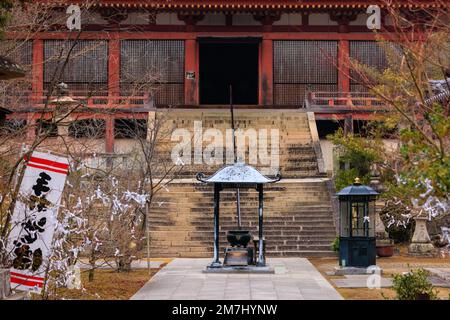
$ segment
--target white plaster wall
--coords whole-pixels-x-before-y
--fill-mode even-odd
[[[226,25],[226,16],[223,14],[206,14],[204,18],[196,24],[199,25],[203,25],[222,26]]]
[[[324,13],[317,14],[315,13],[309,15],[309,25],[316,26],[329,26],[333,25],[332,26],[338,25],[337,22],[331,20],[328,14]]]
[[[233,25],[235,25],[240,26],[238,25],[245,26],[256,26],[261,25],[260,22],[256,21],[251,14],[235,14],[237,15],[233,15]]]
[[[103,19],[99,13],[95,12],[91,12],[86,10],[82,10],[81,15],[81,19],[82,25],[85,24],[104,24],[108,23]],[[67,15],[64,16],[67,17]]]
[[[334,146],[332,142],[328,140],[324,139],[321,139],[320,142],[324,163],[325,171],[328,173],[333,173],[333,150]],[[397,140],[389,139],[384,139],[383,142],[385,146],[386,150],[390,151],[392,152],[399,148],[398,147],[399,142]]]
[[[330,141],[325,139],[321,139],[320,142],[321,149],[324,162],[324,167],[327,174],[333,172],[333,143]]]
[[[183,25],[184,23],[183,21],[179,20],[176,13],[158,13],[156,19],[156,24],[159,25]]]
[[[127,153],[131,153],[136,152],[140,150],[139,142],[138,140],[130,139],[118,139],[116,138],[114,142],[114,147],[116,155],[117,154]]]
[[[358,14],[357,19],[354,21],[352,21],[348,24],[350,25],[361,26],[365,26],[367,21],[368,15],[363,13],[364,14]]]
[[[282,14],[280,20],[274,22],[274,25],[285,25],[283,26],[290,25],[297,25],[297,26],[302,24],[302,15],[297,13],[291,13],[289,14]]]
[[[149,13],[145,12],[132,12],[130,13],[129,13],[127,18],[126,20],[121,23],[123,24],[127,24],[144,25],[149,24]]]
[[[61,24],[66,25],[66,23],[68,16],[65,12],[66,11],[56,11],[56,10],[51,12],[51,23]],[[82,25],[85,24],[89,23],[87,18],[92,14],[87,12],[82,11],[81,15],[81,19]]]

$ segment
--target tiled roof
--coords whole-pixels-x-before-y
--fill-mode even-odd
[[[430,105],[431,105],[435,102],[445,102],[450,100],[450,91],[448,90],[444,90],[444,91],[440,93],[425,100],[425,104]]]
[[[11,79],[25,76],[25,72],[16,64],[10,60],[6,58],[0,56],[0,80],[7,80]]]
[[[217,11],[224,10],[259,10],[263,9],[268,10],[287,10],[317,8],[365,8],[369,5],[368,1],[330,0],[259,0],[196,0],[151,0],[147,1],[141,0],[102,0],[92,4],[92,6],[101,7],[134,8],[176,9],[207,10]],[[399,0],[390,5],[394,7],[433,7],[445,5],[444,1],[417,0],[413,2],[406,0]],[[41,2],[52,3],[63,5],[67,5],[78,1],[52,0],[41,0]],[[373,0],[370,4],[378,4],[383,7],[382,1]],[[77,2],[83,3],[82,0]]]

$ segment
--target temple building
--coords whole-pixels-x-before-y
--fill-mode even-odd
[[[231,99],[234,107],[236,127],[241,129],[266,130],[277,129],[279,145],[276,151],[283,181],[266,189],[266,227],[267,255],[318,256],[332,254],[330,244],[336,236],[332,183],[329,177],[333,170],[332,147],[320,139],[342,124],[349,131],[360,122],[374,119],[385,109],[352,74],[349,65],[350,58],[381,69],[387,66],[386,56],[376,41],[378,36],[390,38],[392,22],[384,17],[384,1],[371,1],[381,7],[381,29],[375,32],[367,27],[369,1],[354,0],[143,0],[46,1],[42,4],[51,4],[54,9],[53,18],[60,22],[25,41],[16,57],[21,66],[30,65],[28,72],[31,82],[26,87],[26,97],[21,97],[20,104],[8,117],[30,124],[39,120],[48,90],[54,83],[54,74],[62,63],[59,52],[75,41],[74,58],[69,60],[59,80],[67,84],[71,96],[86,106],[73,114],[73,121],[81,127],[84,121],[94,118],[102,123],[103,132],[99,140],[98,155],[127,155],[133,142],[120,128],[131,124],[130,119],[145,127],[150,115],[170,108],[170,123],[176,127],[193,131],[196,122],[201,121],[204,130],[214,128],[225,132],[230,126],[229,104]],[[173,182],[172,187],[161,194],[161,205],[155,207],[151,219],[152,255],[210,257],[212,250],[212,198],[210,190],[194,181],[195,172],[213,173],[220,165],[197,164],[193,162],[180,171],[181,177],[193,181]],[[242,196],[247,198],[242,207],[243,225],[254,231],[254,214],[257,193],[244,192]],[[72,3],[81,5],[81,32],[68,30],[66,8]],[[221,225],[221,232],[234,225],[233,198],[225,196]],[[394,5],[409,10],[439,5],[431,1],[406,1],[395,1]],[[67,130],[73,139],[82,138],[84,131],[68,127],[54,130]],[[264,169],[267,164],[255,163],[256,168]],[[263,173],[272,175],[276,173],[266,168]],[[27,136],[32,138],[35,130],[28,130]]]

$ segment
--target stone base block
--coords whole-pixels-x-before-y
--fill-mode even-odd
[[[8,297],[9,296],[11,292],[10,283],[10,273],[9,269],[0,269],[0,299],[4,299]]]
[[[274,274],[274,268],[269,266],[260,267],[256,266],[222,266],[224,267],[216,268],[212,268],[208,267],[202,272],[205,273],[245,273],[243,274],[250,273],[259,273]]]
[[[409,255],[414,256],[432,257],[436,256],[437,252],[437,249],[430,243],[411,243],[408,248],[408,251]]]
[[[15,300],[31,300],[29,292],[20,292],[12,294],[5,299],[6,300],[14,301]]]
[[[375,267],[370,267],[366,268],[360,267],[335,267],[333,271],[329,274],[332,275],[338,276],[349,275],[365,275],[379,273],[377,274],[382,274],[382,268],[381,268],[377,266]]]

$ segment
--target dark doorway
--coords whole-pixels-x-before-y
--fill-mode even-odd
[[[233,89],[233,103],[243,105],[254,105],[258,104],[258,54],[259,50],[257,42],[231,41],[200,42],[200,104],[219,105],[225,105],[229,103],[229,86],[232,85]]]

